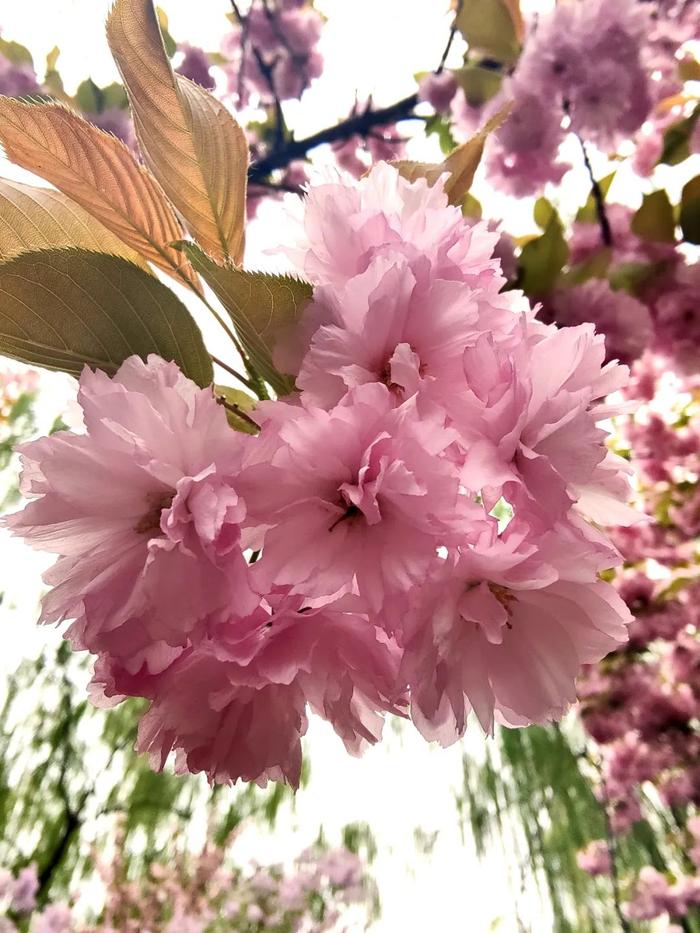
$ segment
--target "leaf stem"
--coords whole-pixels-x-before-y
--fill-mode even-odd
[[[254,387],[251,381],[229,365],[214,355],[210,353],[212,361],[244,384],[249,389],[254,390]]]
[[[449,36],[438,67],[434,73],[437,75],[441,74],[443,70],[458,28],[457,22],[460,15],[463,3],[463,0],[458,0],[454,15],[454,21],[450,31]]]

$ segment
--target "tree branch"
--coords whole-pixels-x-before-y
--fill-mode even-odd
[[[611,227],[607,215],[605,205],[604,196],[599,184],[594,175],[593,171],[584,141],[580,135],[576,134],[582,150],[585,165],[588,172],[591,183],[591,193],[595,202],[596,213],[600,227],[602,240],[605,246],[609,247],[613,245],[613,239]]]
[[[418,102],[418,94],[413,94],[385,108],[368,109],[358,115],[353,115],[333,126],[300,140],[291,140],[274,149],[266,156],[251,164],[248,175],[250,182],[256,182],[266,178],[273,170],[287,167],[293,160],[304,158],[310,151],[323,144],[347,140],[355,135],[365,136],[373,127],[391,124],[399,120],[419,119],[413,112]]]
[[[458,0],[454,15],[454,21],[450,31],[447,43],[444,50],[438,67],[435,72],[436,75],[441,74],[443,70],[457,31],[457,21],[461,12],[463,0]]]

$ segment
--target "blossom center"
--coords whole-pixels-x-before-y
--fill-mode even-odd
[[[144,514],[135,527],[136,531],[141,534],[148,534],[160,528],[161,515],[163,510],[170,507],[175,495],[175,491],[170,491],[150,498],[149,503],[152,507]]]
[[[489,581],[487,585],[492,594],[504,608],[509,616],[513,616],[513,610],[511,606],[512,602],[517,602],[517,597],[507,588]],[[510,621],[506,625],[510,628]]]

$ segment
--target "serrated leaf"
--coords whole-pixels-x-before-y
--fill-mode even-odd
[[[164,48],[156,14],[151,0],[116,0],[108,19],[107,30],[109,44],[129,95],[137,134],[145,158],[167,195],[183,217],[190,231],[205,251],[220,263],[231,260],[239,264],[243,257],[248,150],[245,134],[221,102],[202,87],[174,73]]]
[[[471,50],[478,50],[488,57],[504,63],[514,63],[518,57],[524,32],[524,24],[518,0],[467,0],[460,5],[455,21],[455,26],[468,44]]]
[[[592,193],[590,193],[585,203],[578,211],[575,218],[577,222],[597,223],[598,219],[596,203]],[[604,200],[606,198],[616,173],[612,172],[597,182]]]
[[[451,205],[460,205],[469,191],[482,156],[486,140],[490,134],[504,122],[511,110],[511,103],[503,107],[471,138],[451,152],[443,162],[439,164],[400,160],[390,162],[404,178],[412,182],[424,177],[431,186],[444,174],[448,175],[443,187]]]
[[[50,248],[62,248],[77,247],[120,256],[137,264],[145,266],[143,258],[62,192],[47,188],[40,188],[9,180],[0,178],[0,261],[4,261],[22,252]]]
[[[293,379],[279,372],[273,362],[273,354],[277,343],[288,335],[299,319],[304,306],[312,294],[312,285],[289,276],[245,271],[231,266],[221,267],[193,243],[183,243],[182,247],[187,253],[197,271],[202,275],[232,319],[240,340],[258,374],[267,381],[280,396],[293,390]]]
[[[691,155],[689,140],[693,133],[696,124],[700,118],[700,103],[698,103],[691,114],[687,117],[670,126],[664,133],[664,141],[662,153],[659,159],[660,164],[678,165]]]
[[[58,104],[29,104],[0,96],[0,138],[9,159],[24,168],[44,178],[75,201],[127,244],[161,269],[199,289],[198,280],[185,256],[170,244],[183,238],[183,229],[160,187],[148,170],[137,162],[128,147],[113,136],[100,130],[66,107]]]
[[[641,238],[653,242],[675,242],[675,224],[673,208],[665,190],[661,189],[643,196],[642,205],[634,215],[631,222],[631,230]]]
[[[682,190],[679,219],[684,241],[700,245],[700,176],[696,176],[684,185]]]
[[[150,353],[176,361],[184,373],[203,387],[213,380],[212,366],[200,333],[190,314],[174,293],[156,278],[123,258],[79,249],[51,249],[22,254],[0,265],[0,353],[30,364],[79,375],[85,363],[113,374],[126,357],[136,354],[144,358]]]
[[[543,234],[531,240],[523,246],[519,260],[520,275],[518,284],[528,296],[537,297],[547,294],[554,286],[568,258],[569,252],[560,220],[555,212],[551,218]]]

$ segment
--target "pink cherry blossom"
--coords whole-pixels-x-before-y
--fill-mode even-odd
[[[611,585],[597,581],[597,561],[572,560],[567,544],[555,531],[539,536],[513,522],[500,538],[491,530],[474,546],[449,557],[432,582],[416,594],[416,604],[407,615],[397,636],[405,649],[402,671],[411,689],[411,717],[425,737],[449,745],[464,733],[467,714],[472,708],[486,732],[493,730],[494,715],[510,726],[558,718],[575,699],[575,679],[582,664],[598,660],[625,640],[630,613]]]
[[[286,584],[307,595],[326,596],[355,589],[375,612],[380,608],[387,593],[400,591],[424,580],[440,544],[456,533],[469,534],[466,518],[475,511],[459,491],[458,474],[447,460],[439,458],[455,437],[445,426],[445,414],[435,407],[421,416],[414,396],[396,408],[389,388],[374,382],[354,389],[330,412],[311,406],[261,406],[263,417],[267,414],[260,437],[260,452],[239,479],[249,509],[249,521],[263,529],[263,555],[255,569],[259,585]]]
[[[240,526],[246,513],[234,484],[242,453],[243,436],[232,433],[210,390],[200,389],[182,375],[176,365],[151,356],[146,364],[135,356],[125,362],[114,377],[84,369],[78,394],[87,430],[83,436],[64,431],[23,446],[23,488],[30,501],[23,510],[7,519],[10,528],[39,549],[59,554],[58,562],[44,577],[53,588],[43,601],[42,622],[76,618],[70,635],[76,646],[98,652],[109,649],[135,670],[147,661],[151,645],[183,645],[196,626],[212,613],[228,613],[232,604],[251,612],[259,600],[251,589],[240,543]],[[119,636],[121,626],[146,632],[135,639]]]

